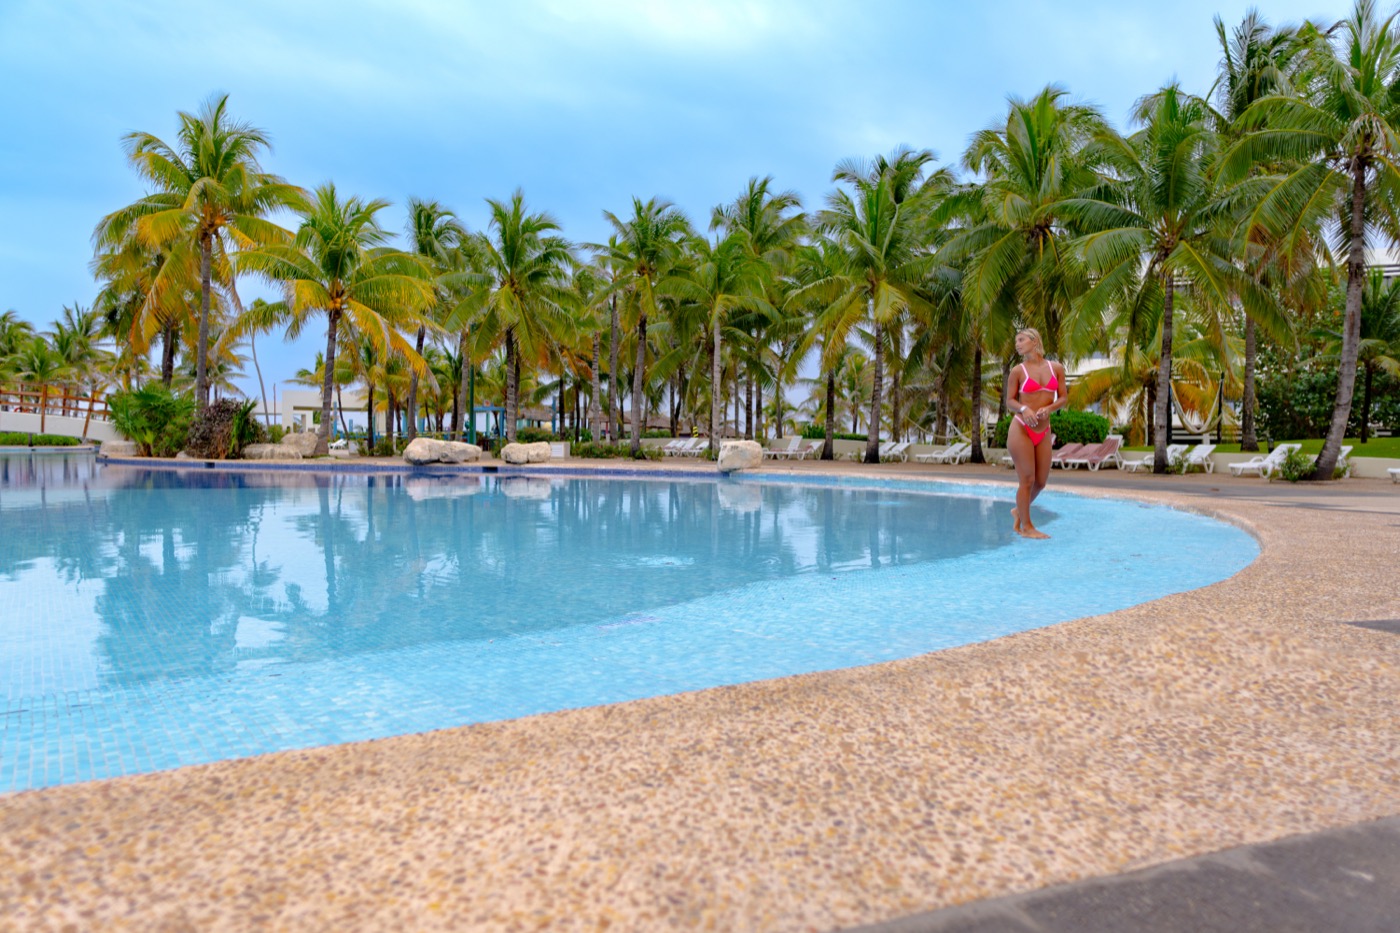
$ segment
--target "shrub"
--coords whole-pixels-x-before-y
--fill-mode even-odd
[[[801,431],[802,438],[808,440],[822,440],[826,437],[824,425],[813,423],[804,426]],[[833,431],[833,440],[850,440],[866,442],[869,436],[865,433],[857,433]]]
[[[201,459],[226,459],[240,456],[244,447],[259,440],[265,433],[252,416],[254,401],[241,402],[234,399],[219,399],[196,413],[189,429],[185,449],[191,456]]]
[[[280,424],[274,424],[267,428],[269,443],[278,444],[286,434],[286,430],[284,426]]]
[[[137,444],[143,456],[172,457],[185,447],[188,433],[196,409],[193,396],[173,393],[158,382],[135,390],[115,393],[108,399],[113,425],[120,434]]]
[[[1110,434],[1111,424],[1107,418],[1093,413],[1066,409],[1052,413],[1050,420],[1056,449],[1068,443],[1099,444]],[[1005,448],[1012,415],[1006,414],[997,422],[992,447]]]
[[[76,446],[80,443],[78,439],[66,436],[43,434],[34,434],[23,432],[0,432],[0,446]]]
[[[1306,454],[1299,449],[1290,449],[1277,469],[1278,477],[1290,482],[1297,482],[1309,478],[1314,471],[1315,459],[1312,455]]]
[[[570,452],[573,457],[602,459],[609,458],[633,458],[629,444],[608,444],[590,441],[572,446]],[[647,447],[642,447],[635,458],[658,461],[664,458],[664,454],[660,449]]]

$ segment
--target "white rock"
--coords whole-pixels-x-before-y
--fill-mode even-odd
[[[116,457],[140,457],[139,447],[135,442],[126,440],[109,440],[101,443],[100,452],[103,456]]]
[[[725,473],[755,468],[761,465],[763,448],[758,442],[747,440],[726,440],[721,442],[718,458],[718,470]]]
[[[474,462],[480,459],[482,449],[476,445],[459,442],[439,440],[417,437],[407,445],[402,458],[410,464],[420,465],[434,463],[453,463]]]
[[[448,463],[467,463],[479,461],[483,452],[481,447],[470,443],[454,441],[440,441],[443,446],[441,457],[441,462]]]
[[[295,432],[284,435],[280,443],[297,451],[303,458],[315,456],[319,437],[315,432]]]
[[[526,444],[518,443],[507,443],[500,452],[501,459],[508,464],[517,465],[540,463],[549,461],[551,457],[551,445],[546,441]]]
[[[244,447],[242,454],[244,460],[299,460],[304,459],[300,451],[290,446],[275,444],[252,444]]]

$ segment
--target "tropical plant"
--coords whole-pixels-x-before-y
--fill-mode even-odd
[[[133,231],[139,240],[157,249],[179,243],[198,248],[201,288],[196,361],[196,399],[199,407],[208,403],[207,357],[214,264],[226,265],[228,245],[243,249],[284,242],[291,237],[284,229],[267,219],[267,214],[282,208],[301,209],[306,193],[277,176],[262,171],[257,158],[268,145],[266,134],[248,124],[232,120],[227,109],[227,95],[210,98],[197,114],[181,112],[177,146],[171,146],[150,133],[134,132],[124,137],[127,157],[140,176],[156,189],[138,201],[105,217],[94,235],[99,246],[115,247]],[[173,271],[180,270],[180,262],[165,264]]]
[[[918,194],[925,166],[934,159],[932,152],[902,153],[869,167],[847,161],[838,165],[832,180],[847,184],[851,190],[837,189],[828,196],[826,209],[818,214],[814,226],[831,239],[845,256],[841,270],[798,289],[795,296],[810,292],[832,297],[813,324],[828,335],[831,357],[837,356],[851,333],[862,325],[868,326],[873,359],[866,463],[879,463],[879,442],[886,341],[884,328],[896,326],[912,308],[933,315],[933,308],[921,288],[935,259],[922,243]]]
[[[568,310],[571,300],[569,269],[572,260],[569,242],[554,233],[560,226],[548,213],[527,211],[522,190],[516,189],[508,202],[489,198],[490,218],[487,231],[473,236],[479,262],[478,271],[457,272],[445,277],[449,284],[465,290],[466,296],[445,319],[448,331],[471,326],[474,359],[503,343],[505,355],[505,382],[506,436],[510,441],[516,438],[520,395],[520,376],[522,356],[536,366],[547,360],[557,340],[574,325]]]
[[[187,395],[173,393],[158,382],[135,390],[115,392],[108,398],[113,426],[121,435],[136,443],[142,456],[172,457],[184,448],[196,406],[193,398]]]
[[[1090,231],[1077,244],[1095,282],[1082,299],[1080,313],[1103,319],[1114,312],[1122,323],[1129,342],[1143,343],[1144,335],[1160,334],[1154,424],[1154,472],[1168,471],[1167,445],[1175,318],[1179,306],[1205,316],[1213,308],[1217,316],[1242,301],[1257,318],[1277,318],[1268,294],[1236,264],[1237,244],[1231,237],[1234,203],[1220,189],[1215,172],[1220,145],[1207,104],[1170,85],[1140,102],[1134,118],[1144,127],[1128,139],[1108,131],[1099,136],[1099,153],[1113,174],[1099,189],[1062,202],[1061,211]]]
[[[631,426],[631,451],[635,457],[640,449],[646,368],[648,318],[660,318],[662,282],[668,286],[685,257],[684,246],[693,234],[688,218],[669,202],[653,198],[645,202],[633,197],[633,214],[625,221],[609,211],[603,214],[615,232],[608,244],[591,246],[617,268],[617,279],[614,288],[626,296],[625,304],[630,316],[635,319],[636,360],[633,372]]]
[[[321,415],[318,430],[317,454],[326,454],[331,426],[332,397],[338,338],[345,336],[366,338],[380,353],[393,352],[401,355],[420,373],[424,370],[423,360],[401,334],[397,327],[417,324],[436,298],[431,270],[417,257],[383,245],[390,237],[375,218],[389,203],[379,198],[367,202],[357,197],[340,198],[333,184],[318,186],[291,244],[275,244],[240,253],[239,268],[283,285],[286,295],[275,312],[286,315],[288,338],[296,337],[314,315],[325,314],[327,323]]]
[[[1361,338],[1361,308],[1366,278],[1367,225],[1400,240],[1400,90],[1400,34],[1395,25],[1395,13],[1382,21],[1373,0],[1358,0],[1350,16],[1326,31],[1310,23],[1299,30],[1300,54],[1296,91],[1266,95],[1252,104],[1240,119],[1248,132],[1232,147],[1223,164],[1228,178],[1243,177],[1258,163],[1282,163],[1291,167],[1275,175],[1246,222],[1248,231],[1276,240],[1335,221],[1341,231],[1340,242],[1346,253],[1346,298],[1338,360],[1338,381],[1331,422],[1315,467],[1314,478],[1329,479],[1334,473],[1352,406]]]
[[[1400,279],[1387,281],[1382,270],[1373,268],[1368,273],[1362,298],[1360,329],[1357,351],[1357,363],[1362,373],[1362,396],[1359,417],[1359,441],[1362,445],[1368,442],[1376,376],[1382,372],[1400,377]],[[1340,358],[1345,342],[1344,335],[1335,329],[1323,328],[1314,334],[1325,341],[1323,359],[1335,360]]]

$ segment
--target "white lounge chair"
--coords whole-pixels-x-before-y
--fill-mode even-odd
[[[1387,472],[1393,483],[1400,483],[1400,467],[1393,468],[1388,468]]]
[[[1289,451],[1301,449],[1301,444],[1290,443],[1277,445],[1270,453],[1264,456],[1257,456],[1247,461],[1233,463],[1229,464],[1230,473],[1234,476],[1253,475],[1263,477],[1267,477],[1277,470],[1287,456]]]
[[[928,462],[946,464],[955,464],[960,462],[964,459],[970,459],[971,453],[971,443],[964,441],[959,441],[940,451],[927,454],[916,455],[916,460],[923,462]]]
[[[762,450],[764,458],[780,459],[784,459],[789,457],[797,451],[802,443],[802,438],[799,436],[793,436],[788,441],[785,446],[776,446]]]
[[[1123,459],[1121,469],[1130,472],[1135,472],[1141,469],[1152,469],[1155,465],[1155,451],[1140,458]],[[1173,464],[1184,455],[1190,446],[1185,444],[1179,445],[1174,444],[1167,447],[1167,464]]]
[[[892,444],[887,450],[881,450],[881,460],[898,460],[902,462],[906,462],[909,456],[908,452],[913,442],[905,441]]]
[[[705,437],[695,437],[690,439],[688,443],[679,448],[674,455],[684,457],[699,457],[709,448],[710,440]]]
[[[798,446],[788,457],[800,460],[804,460],[810,457],[815,458],[819,457],[824,444],[824,440],[812,440]]]
[[[1070,469],[1069,459],[1077,456],[1085,450],[1087,445],[1077,442],[1070,442],[1053,452],[1051,459],[1051,467],[1059,466],[1064,469]]]
[[[1199,467],[1206,473],[1213,473],[1215,463],[1211,456],[1217,445],[1211,443],[1201,443],[1191,450],[1185,456],[1185,471],[1190,472],[1194,467]]]
[[[676,455],[690,444],[692,438],[675,438],[662,445],[661,449],[664,456],[672,456]]]
[[[852,451],[850,451],[845,455],[846,459],[857,461],[863,461],[866,454],[866,447],[862,446]],[[892,441],[881,441],[878,446],[878,454],[881,460],[885,459],[886,453],[895,443]]]

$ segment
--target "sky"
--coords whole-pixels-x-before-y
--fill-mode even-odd
[[[625,217],[634,197],[672,200],[703,229],[713,206],[734,199],[751,176],[773,175],[777,188],[797,191],[808,208],[820,208],[838,160],[887,153],[900,145],[930,149],[955,166],[972,134],[1004,117],[1007,97],[1030,98],[1048,83],[1062,86],[1073,100],[1096,104],[1122,130],[1134,100],[1176,79],[1189,92],[1207,93],[1220,57],[1212,16],[1232,27],[1252,4],[1273,24],[1336,20],[1351,8],[1338,0],[1149,3],[1132,0],[1035,0],[832,2],[825,0],[519,0],[509,3],[468,0],[242,0],[238,4],[180,0],[0,0],[0,306],[46,329],[66,304],[90,305],[99,288],[89,272],[92,230],[103,215],[147,193],[122,154],[121,137],[136,130],[174,141],[179,111],[195,111],[213,94],[228,93],[231,114],[265,131],[273,141],[262,167],[308,189],[331,180],[342,193],[392,201],[381,222],[401,231],[408,197],[436,199],[476,230],[485,222],[487,197],[503,199],[521,187],[530,209],[549,211],[576,243],[606,239],[605,209]],[[269,334],[257,347],[265,379],[281,383],[311,363],[324,335],[286,343]],[[245,302],[270,290],[250,282],[239,284]],[[250,366],[242,384],[251,396],[257,383]]]

